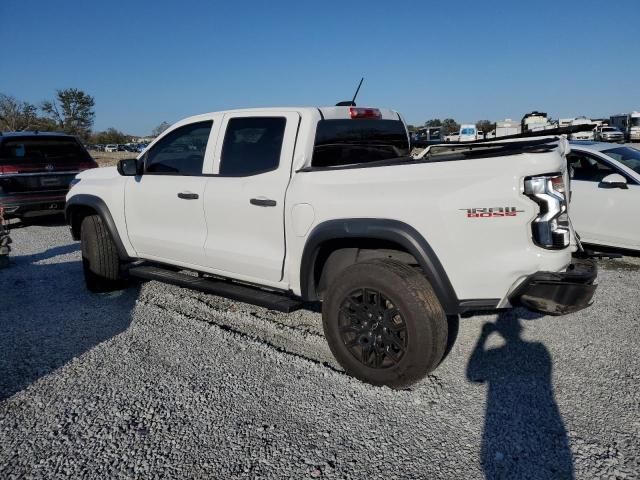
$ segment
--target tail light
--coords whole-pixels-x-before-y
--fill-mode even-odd
[[[19,173],[19,171],[17,167],[15,166],[0,166],[0,174],[15,174]]]
[[[99,165],[95,162],[81,162],[78,167],[78,170],[82,171],[88,169],[97,168],[98,166]]]
[[[379,109],[373,108],[350,107],[349,112],[350,110],[350,115],[351,119],[381,119],[381,113]]]
[[[570,246],[570,231],[568,223],[566,189],[562,175],[552,174],[525,178],[524,194],[528,196],[540,206],[540,212],[532,224],[533,241],[539,246],[549,249],[561,249]]]

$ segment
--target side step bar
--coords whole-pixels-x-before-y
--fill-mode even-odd
[[[132,276],[148,280],[154,280],[219,296],[259,306],[280,312],[289,313],[302,308],[302,302],[283,294],[267,291],[252,287],[209,278],[202,278],[153,266],[142,265],[130,268],[128,272]]]

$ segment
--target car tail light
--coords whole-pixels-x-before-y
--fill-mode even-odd
[[[541,247],[549,249],[561,249],[570,246],[570,232],[568,222],[566,189],[562,175],[557,174],[526,177],[524,193],[540,206],[540,212],[532,224],[532,230],[534,242]]]
[[[559,193],[566,194],[565,190],[564,179],[562,176],[555,176],[550,178],[551,184],[553,190]]]
[[[0,164],[0,174],[16,174],[20,172],[16,166],[1,166]]]
[[[83,162],[79,164],[78,170],[84,170],[98,167],[97,163],[93,162]]]
[[[367,119],[365,118],[372,119],[370,118],[381,119],[381,113],[379,109],[373,108],[350,107],[349,112],[350,110],[350,115],[351,119]]]

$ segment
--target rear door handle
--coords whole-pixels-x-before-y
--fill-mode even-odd
[[[200,196],[196,193],[188,192],[181,192],[177,194],[177,198],[189,200],[198,199],[199,197]]]
[[[250,204],[258,206],[269,207],[273,207],[277,205],[277,203],[275,200],[264,198],[265,197],[262,197],[258,198],[251,198],[250,200]]]

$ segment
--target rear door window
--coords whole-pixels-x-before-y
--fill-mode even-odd
[[[362,119],[334,119],[318,121],[312,163],[313,167],[331,167],[375,162],[408,156],[410,148],[407,134],[404,124],[398,120]]]
[[[248,176],[267,172],[276,169],[279,164],[286,123],[286,119],[282,117],[243,117],[230,119],[227,126],[221,155],[220,175],[229,176]]]

